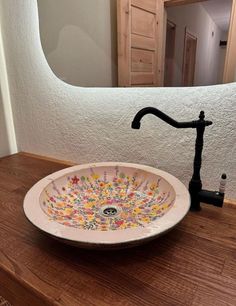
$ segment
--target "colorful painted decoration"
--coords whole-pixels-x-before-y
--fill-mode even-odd
[[[73,227],[88,230],[106,231],[111,230],[122,230],[130,228],[144,227],[148,224],[163,216],[173,205],[174,201],[170,195],[170,190],[160,192],[159,187],[161,178],[156,177],[156,181],[149,181],[136,173],[131,174],[123,173],[118,167],[114,167],[114,175],[109,174],[104,170],[103,172],[95,173],[92,167],[89,175],[75,175],[67,177],[66,182],[63,186],[57,186],[53,182],[53,190],[49,191],[46,189],[44,198],[41,205],[43,210],[48,216],[52,220],[69,227]]]

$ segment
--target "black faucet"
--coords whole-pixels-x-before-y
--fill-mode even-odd
[[[194,171],[191,179],[189,185],[189,190],[191,198],[191,211],[200,211],[201,209],[200,203],[203,202],[203,203],[212,204],[219,207],[223,207],[224,198],[224,194],[218,192],[203,190],[202,185],[200,174],[201,167],[202,161],[202,153],[204,141],[204,135],[205,127],[212,125],[214,123],[205,120],[205,115],[203,111],[200,112],[199,119],[194,121],[184,122],[178,122],[173,119],[162,112],[158,109],[153,107],[146,107],[139,111],[134,118],[132,125],[132,129],[140,129],[141,124],[140,122],[143,117],[148,114],[152,114],[156,116],[172,126],[176,128],[196,128],[197,133],[195,149],[194,166]]]

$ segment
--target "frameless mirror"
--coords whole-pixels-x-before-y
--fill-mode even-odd
[[[42,45],[46,58],[53,72],[62,80],[72,85],[88,87],[146,86],[195,86],[212,85],[224,83],[224,75],[227,49],[229,44],[228,37],[232,4],[232,0],[188,0],[182,1],[168,0],[38,0],[40,32]]]

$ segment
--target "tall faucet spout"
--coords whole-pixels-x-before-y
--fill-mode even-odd
[[[140,123],[143,117],[148,114],[152,114],[156,116],[170,125],[176,128],[196,128],[197,135],[196,140],[195,149],[194,166],[194,170],[192,178],[189,184],[189,190],[191,197],[191,210],[198,211],[201,209],[200,202],[201,199],[207,199],[208,203],[214,203],[218,205],[223,203],[223,197],[219,199],[213,192],[202,191],[202,185],[200,173],[202,161],[202,155],[204,140],[204,135],[205,127],[214,124],[210,121],[205,121],[205,115],[203,111],[200,112],[199,119],[194,121],[182,122],[178,122],[172,118],[162,112],[158,109],[153,107],[146,107],[139,111],[134,118],[132,125],[132,129],[140,129],[141,123]]]
[[[164,113],[158,109],[153,107],[148,107],[141,109],[136,115],[132,123],[132,128],[135,129],[140,129],[141,124],[141,120],[144,116],[148,114],[152,114],[156,116],[170,125],[176,128],[196,128],[200,125],[208,126],[212,124],[212,122],[210,121],[205,121],[204,118],[204,112],[201,112],[200,116],[200,120],[195,121],[183,122],[178,122]]]

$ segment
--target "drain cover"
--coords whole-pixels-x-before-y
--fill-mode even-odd
[[[120,208],[114,205],[115,206],[111,205],[108,205],[101,207],[100,212],[101,215],[107,217],[112,217],[117,216],[120,212]]]

